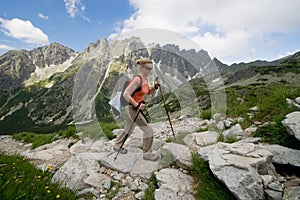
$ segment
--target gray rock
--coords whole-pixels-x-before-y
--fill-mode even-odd
[[[142,192],[137,192],[139,193],[135,194],[135,198],[139,200],[143,199],[145,195],[145,192],[144,191],[140,191]]]
[[[192,177],[176,169],[163,169],[155,173],[156,175],[157,182],[160,188],[155,191],[155,199],[157,200],[174,199],[178,199],[182,200],[187,199],[196,199],[192,196],[193,190],[193,181],[194,181]]]
[[[290,187],[285,189],[284,191],[283,198],[281,199],[288,200],[299,200],[300,198],[300,186],[296,186],[294,187]]]
[[[83,195],[92,196],[99,197],[99,194],[95,188],[86,188],[77,192],[78,195]]]
[[[149,180],[153,172],[159,169],[160,169],[159,161],[154,161],[156,162],[144,160],[142,156],[140,156],[138,160],[137,160],[133,166],[131,171],[130,174],[133,177],[139,177],[143,178],[147,180]]]
[[[257,149],[255,145],[251,143],[236,143],[230,144],[223,143],[219,143],[206,147],[200,148],[197,153],[203,158],[209,162],[209,165],[212,172],[220,181],[224,183],[231,192],[235,195],[237,199],[264,199],[264,188],[262,183],[261,172],[272,170],[273,168],[268,165],[271,165],[270,161],[272,157],[271,153],[267,151],[260,151],[260,149]]]
[[[295,102],[292,100],[288,98],[286,98],[286,102],[289,106],[291,108],[293,106],[299,109],[300,109],[300,107],[299,103]]]
[[[289,134],[294,135],[300,142],[300,111],[296,111],[291,113],[287,115],[286,114],[286,118],[282,121],[282,123],[286,128]]]
[[[30,151],[22,152],[21,155],[26,157],[26,158],[30,160],[34,160],[34,162],[40,169],[44,170],[48,167],[46,166],[51,166],[55,168],[64,164],[71,156],[71,154],[68,145],[72,142],[77,141],[73,139],[62,139],[53,142],[49,144],[43,145]]]
[[[296,150],[285,147],[278,145],[257,145],[257,147],[268,151],[272,153],[273,155],[273,157],[272,162],[280,164],[290,164],[294,166],[300,167],[300,150]]]
[[[112,180],[111,177],[105,174],[102,174],[94,172],[90,174],[89,174],[87,178],[84,181],[84,183],[89,185],[95,188],[102,188],[108,189],[109,189],[110,185],[108,188],[106,186],[107,181],[110,184],[111,181]]]
[[[178,165],[184,169],[187,169],[192,166],[192,157],[190,149],[187,146],[179,144],[173,143],[167,143],[162,147],[162,151],[163,150],[170,152],[174,157]]]
[[[274,179],[273,176],[269,175],[261,175],[265,189]]]
[[[295,98],[295,102],[300,105],[300,97],[296,97],[298,98]]]
[[[282,192],[283,192],[283,188],[278,184],[274,182],[273,182],[269,184],[268,187],[269,188],[275,191]]]
[[[86,188],[87,188],[87,186],[84,182],[84,181],[88,176],[90,174],[95,173],[99,170],[100,166],[97,160],[89,153],[83,153],[71,157],[53,176],[51,181],[54,183],[59,183],[67,188],[80,190]]]
[[[218,139],[219,135],[219,133],[214,131],[207,131],[203,132],[198,132],[190,134],[187,135],[184,139],[184,143],[188,146],[193,150],[199,149],[199,147],[208,145],[216,143]]]
[[[243,129],[242,129],[240,124],[237,124],[233,126],[229,129],[222,132],[224,133],[221,133],[225,136],[223,137],[228,137],[229,135],[233,135],[239,138],[244,136],[244,134]]]
[[[190,194],[180,194],[180,195],[173,191],[169,189],[156,189],[155,192],[154,196],[155,200],[195,200],[194,196]]]
[[[114,160],[115,156],[116,156],[117,152],[110,152],[106,154],[106,157],[102,158],[101,159],[101,165],[102,163],[105,167],[118,171],[118,172],[127,173],[131,172],[134,166],[138,159],[139,159],[142,157],[142,153],[137,153],[129,151],[125,154],[119,154],[116,160]]]
[[[266,196],[266,198],[269,200],[281,200],[282,198],[282,192],[272,190],[268,189],[265,190]]]

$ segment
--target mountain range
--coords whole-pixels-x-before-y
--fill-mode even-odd
[[[144,57],[152,59],[154,63],[152,81],[157,75],[163,84],[164,91],[168,94],[168,98],[172,98],[173,93],[186,84],[194,86],[198,85],[207,86],[212,82],[218,87],[227,87],[237,84],[247,84],[271,81],[286,81],[295,84],[299,84],[299,72],[300,52],[281,59],[270,62],[257,60],[249,63],[242,63],[227,65],[215,58],[211,59],[205,50],[196,51],[192,49],[184,50],[173,44],[161,46],[157,44],[144,44],[137,36],[128,39],[109,41],[105,38],[92,43],[83,52],[77,52],[58,43],[52,43],[47,46],[36,48],[32,50],[12,50],[0,56],[0,135],[9,134],[25,131],[44,133],[59,130],[73,124],[105,119],[110,114],[108,102],[115,93],[119,91],[127,77],[131,77],[138,72],[134,62],[137,58]],[[196,91],[200,106],[205,103]]]

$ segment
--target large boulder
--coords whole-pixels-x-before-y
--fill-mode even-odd
[[[300,142],[300,111],[296,111],[291,113],[285,116],[287,117],[282,121],[282,123],[286,128],[289,134],[292,135],[294,135]]]
[[[219,180],[225,184],[230,191],[234,194],[237,199],[245,200],[252,199],[264,199],[265,197],[263,181],[261,175],[269,175],[274,176],[275,170],[271,162],[272,158],[272,154],[265,150],[256,148],[253,143],[235,143],[231,144],[223,143],[217,143],[217,144],[201,148],[198,150],[198,154],[205,160],[208,161],[210,168],[212,172]]]
[[[158,184],[159,188],[155,190],[155,199],[158,200],[193,200],[195,199],[193,195],[193,177],[190,176],[176,169],[163,169],[158,172],[156,172],[156,177]]]

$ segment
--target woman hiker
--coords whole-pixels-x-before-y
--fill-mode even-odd
[[[130,83],[125,90],[123,95],[125,99],[129,102],[129,105],[125,106],[125,110],[127,118],[123,132],[120,135],[116,140],[114,146],[114,150],[122,154],[127,154],[127,149],[121,147],[124,142],[128,136],[132,133],[135,125],[137,125],[143,132],[143,159],[146,160],[155,161],[160,158],[160,154],[152,152],[153,135],[153,131],[152,127],[148,124],[147,120],[141,111],[145,108],[144,99],[145,95],[148,95],[152,93],[157,89],[160,84],[158,80],[155,82],[154,87],[150,88],[149,89],[147,77],[152,74],[153,67],[153,63],[150,59],[142,58],[143,59],[138,59],[136,63],[139,68],[139,75],[134,78]],[[132,97],[131,95],[136,89],[140,85],[142,85],[141,90],[135,92]],[[133,122],[136,116],[137,117],[134,123]]]

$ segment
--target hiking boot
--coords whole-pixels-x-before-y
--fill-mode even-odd
[[[155,153],[144,153],[143,155],[143,159],[145,160],[154,161],[158,161],[156,160],[160,159],[160,155]]]
[[[113,149],[118,152],[122,154],[126,154],[127,153],[127,149],[123,148],[121,148],[114,146]]]

